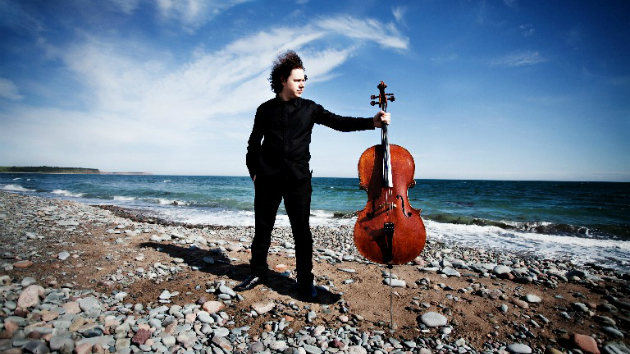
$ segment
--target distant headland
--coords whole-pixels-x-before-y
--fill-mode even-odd
[[[140,172],[103,172],[98,169],[91,168],[71,167],[61,167],[39,166],[0,166],[0,173],[30,173],[53,174],[106,174],[110,175],[114,174],[125,175],[149,175],[152,173]]]

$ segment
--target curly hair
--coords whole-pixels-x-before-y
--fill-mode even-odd
[[[305,70],[302,60],[295,51],[289,50],[278,55],[277,59],[274,61],[271,73],[269,79],[272,91],[278,94],[282,91],[283,87],[282,83],[288,79],[293,69],[300,69]],[[305,79],[306,81],[306,74]]]

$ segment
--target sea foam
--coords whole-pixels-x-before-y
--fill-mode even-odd
[[[11,184],[10,184],[3,186],[2,189],[7,191],[24,192],[32,192],[35,190],[25,188],[19,185]]]
[[[534,254],[545,259],[566,259],[578,264],[593,262],[599,263],[600,265],[613,267],[630,265],[630,241],[582,238],[578,237],[544,234],[532,232],[509,230],[494,226],[484,226],[442,223],[431,221],[425,221],[427,232],[427,238],[462,246],[491,251],[508,251],[521,254]]]
[[[56,189],[51,192],[53,194],[68,197],[72,197],[79,198],[84,196],[84,193],[75,193],[65,190],[60,189]]]
[[[133,201],[137,199],[135,197],[121,196],[114,196],[113,199],[115,201],[120,201],[124,202]]]

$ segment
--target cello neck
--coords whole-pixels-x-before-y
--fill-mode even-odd
[[[388,138],[387,128],[387,124],[382,124],[382,136],[383,162],[383,187],[393,187],[392,174],[391,160],[390,149]]]
[[[382,131],[381,137],[382,143],[381,145],[383,150],[383,187],[393,187],[392,174],[391,160],[389,143],[388,139],[387,124],[383,123],[381,127]],[[379,108],[386,113],[387,109],[387,101],[394,101],[395,99],[392,93],[385,93],[385,89],[387,86],[382,80],[377,87],[379,89],[378,102]],[[372,101],[372,106],[377,102]],[[372,96],[372,100],[376,98],[376,96]]]

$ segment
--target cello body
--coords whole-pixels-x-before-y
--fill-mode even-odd
[[[363,210],[359,211],[354,230],[354,242],[359,252],[368,259],[377,263],[390,265],[398,265],[407,263],[415,259],[423,250],[426,240],[426,231],[419,210],[414,209],[408,202],[408,189],[415,185],[414,175],[415,163],[411,154],[403,147],[388,143],[386,124],[384,126],[382,143],[369,148],[361,155],[358,165],[358,171],[360,182],[360,188],[366,190],[368,195],[367,203]],[[379,99],[381,108],[385,111],[387,98],[384,92],[385,85],[382,81],[378,88],[382,91]]]

